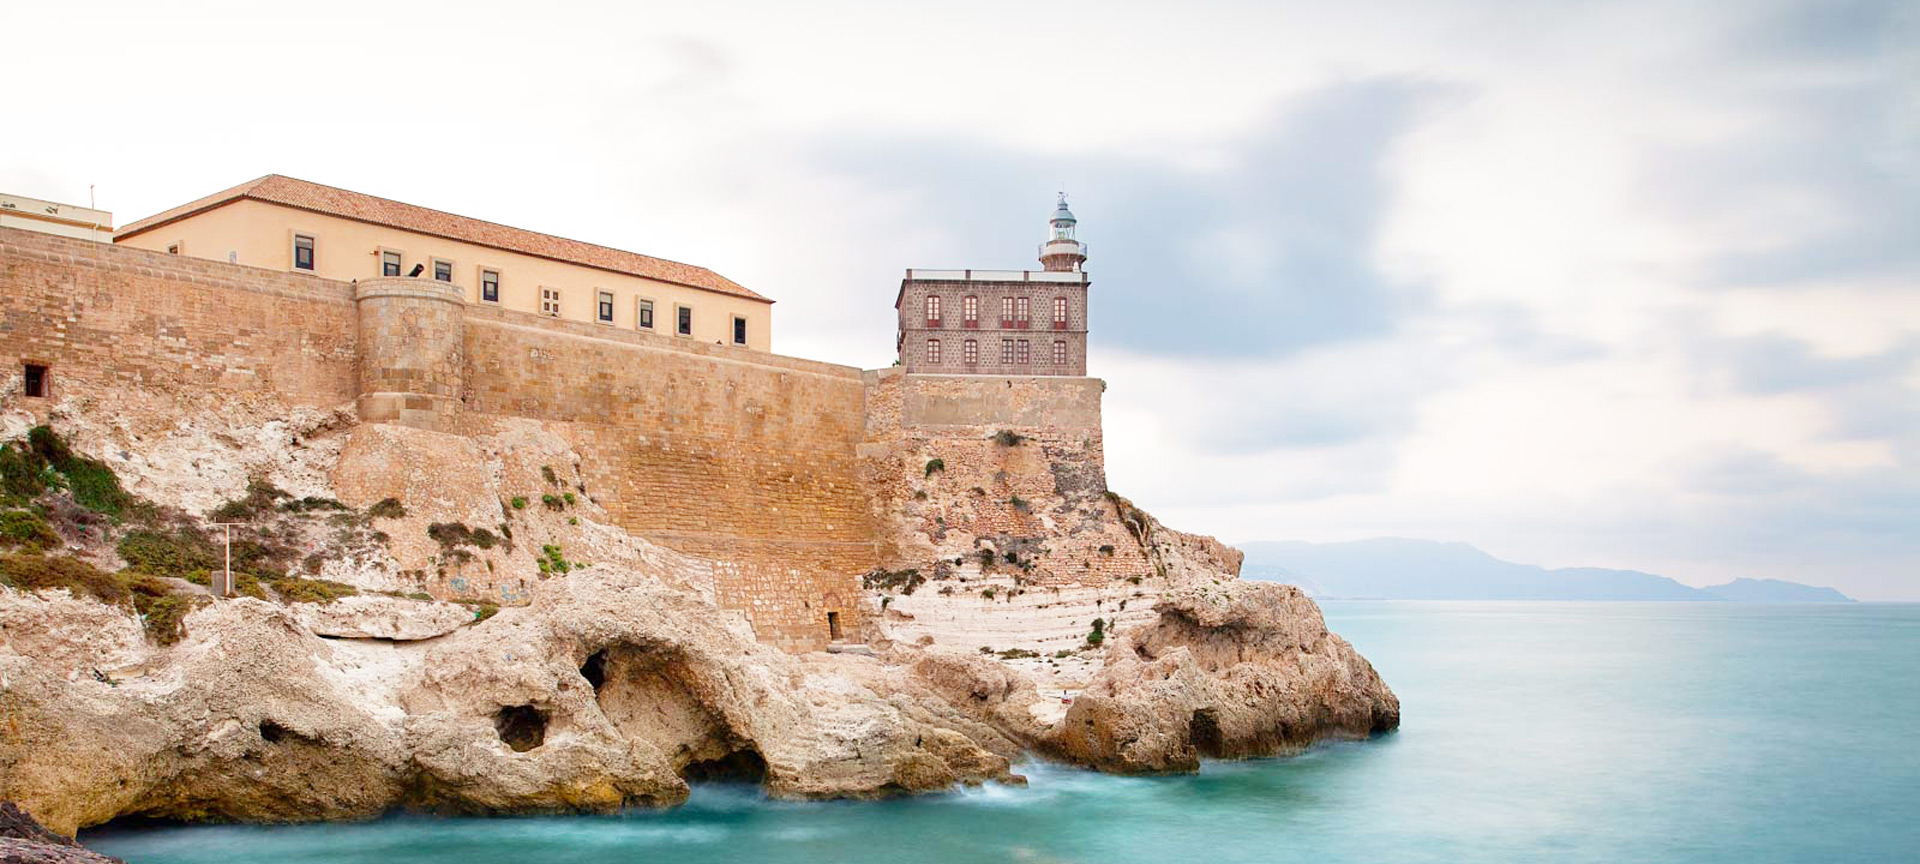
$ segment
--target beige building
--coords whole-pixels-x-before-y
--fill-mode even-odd
[[[448,283],[463,292],[468,302],[613,327],[769,351],[772,301],[705,268],[506,226],[277,175],[269,175],[124,226],[113,238],[115,243],[138,248],[342,280],[415,275]]]
[[[20,196],[0,193],[0,227],[10,227],[79,239],[107,242],[112,238],[112,213],[105,211]]]

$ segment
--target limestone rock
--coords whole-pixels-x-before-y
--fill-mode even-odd
[[[1045,746],[1066,759],[1104,770],[1131,773],[1197,770],[1200,757],[1238,758],[1294,752],[1322,738],[1357,738],[1398,728],[1399,702],[1368,662],[1339,637],[1327,631],[1317,606],[1295,587],[1276,584],[1233,582],[1210,588],[1189,588],[1168,594],[1155,608],[1161,614],[1156,624],[1121,634],[1110,649],[1110,662],[1076,700]]]
[[[331,637],[383,639],[401,641],[430,639],[448,634],[473,620],[475,612],[460,604],[426,601],[380,595],[362,594],[341,598],[329,603],[299,603],[290,607],[301,624],[316,635]]]
[[[98,862],[118,862],[122,860],[93,853],[80,847],[69,839],[53,833],[42,827],[28,814],[9,801],[0,801],[0,864],[94,864]]]
[[[1007,756],[1018,748],[967,719],[925,688],[859,670],[878,661],[852,655],[817,664],[754,641],[744,619],[648,575],[595,567],[539,584],[530,603],[427,643],[318,639],[288,608],[246,597],[219,602],[188,615],[185,640],[99,678],[69,673],[80,633],[0,649],[0,685],[9,733],[0,739],[0,795],[20,801],[55,831],[67,833],[123,815],[254,821],[364,818],[398,807],[479,813],[610,811],[633,804],[673,804],[687,797],[688,781],[721,775],[761,781],[773,795],[798,798],[871,797],[927,791],[1010,777]],[[0,626],[34,605],[9,596],[0,606]]]

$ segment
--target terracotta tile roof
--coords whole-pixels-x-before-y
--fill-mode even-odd
[[[479,220],[278,175],[268,175],[124,226],[114,235],[117,241],[244,198],[588,267],[647,278],[765,302],[773,301],[705,268]]]

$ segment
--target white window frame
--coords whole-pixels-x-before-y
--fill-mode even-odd
[[[942,363],[942,348],[940,339],[927,339],[926,352],[926,362],[932,365],[938,365]]]
[[[456,263],[450,259],[435,257],[430,259],[428,271],[428,276],[435,281],[441,281],[445,284],[453,285],[456,272]],[[443,264],[446,268],[447,277],[444,281],[439,278],[440,268]]]
[[[605,290],[597,290],[596,299],[595,320],[609,326],[613,325],[616,317],[614,292]]]
[[[652,331],[657,331],[657,311],[653,298],[636,298],[636,329]]]
[[[561,289],[543,286],[540,289],[540,314],[550,317],[558,318],[561,314]]]
[[[385,268],[387,255],[393,255],[395,259],[395,277],[404,277],[406,256],[404,250],[383,246],[376,248],[376,272],[380,277],[389,278]]]

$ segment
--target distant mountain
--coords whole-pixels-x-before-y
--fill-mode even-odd
[[[1782,602],[1851,602],[1837,591],[1772,580],[1741,579],[1708,589],[1693,588],[1663,576],[1635,571],[1598,568],[1548,568],[1502,561],[1468,544],[1394,538],[1379,538],[1345,543],[1257,542],[1237,544],[1247,554],[1243,575],[1250,579],[1293,583],[1318,596],[1350,598],[1450,600],[1631,600]]]
[[[1851,598],[1832,588],[1806,585],[1782,580],[1739,578],[1727,583],[1708,587],[1703,590],[1726,600],[1745,602],[1780,603],[1837,602],[1855,602]]]

